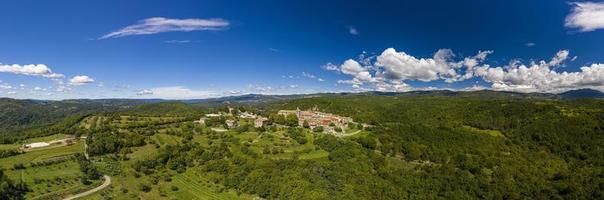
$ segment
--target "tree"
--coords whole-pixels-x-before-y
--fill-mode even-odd
[[[17,200],[24,199],[24,195],[28,190],[27,186],[22,182],[15,184],[7,177],[1,169],[0,170],[0,199],[5,200],[3,199],[12,200]]]
[[[304,128],[310,128],[310,126],[307,120],[304,120],[303,125]]]
[[[299,125],[298,123],[299,123],[298,117],[294,114],[291,114],[286,116],[286,125],[290,126],[291,127],[295,127]]]

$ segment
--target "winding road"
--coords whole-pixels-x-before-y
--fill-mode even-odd
[[[104,180],[103,184],[97,187],[87,191],[62,199],[64,200],[71,200],[90,195],[103,189],[107,187],[111,184],[111,177],[103,174]]]
[[[71,200],[86,196],[93,194],[107,187],[111,184],[111,177],[107,175],[103,175],[104,180],[103,184],[97,187],[87,191],[62,199],[65,200]],[[85,141],[84,146],[85,147],[84,154],[86,159],[88,160],[89,158],[89,156],[87,152],[87,144]],[[81,137],[85,139],[87,137]]]

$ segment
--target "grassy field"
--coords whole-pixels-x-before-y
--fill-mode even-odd
[[[21,147],[21,145],[17,144],[0,144],[0,150],[4,150],[17,149]]]
[[[21,163],[26,165],[33,162],[37,162],[61,156],[84,152],[84,142],[82,141],[71,145],[57,147],[53,147],[41,148],[36,150],[30,151],[24,154],[19,155],[6,158],[0,159],[0,167],[5,169],[12,168],[16,164]]]
[[[89,185],[83,185],[79,179],[84,174],[79,170],[79,166],[74,160],[64,162],[45,166],[31,167],[21,170],[9,170],[5,172],[12,180],[23,180],[31,191],[27,193],[26,198],[29,199],[52,199],[72,194],[98,185],[101,182],[98,180]]]
[[[504,137],[504,136],[500,131],[496,130],[486,130],[480,129],[473,127],[464,125],[464,126],[461,127],[466,131],[474,133],[483,134],[484,134],[496,137]]]
[[[26,199],[59,199],[63,197],[98,185],[101,181],[94,181],[89,185],[85,185],[80,182],[80,178],[84,174],[80,171],[78,163],[69,156],[76,153],[83,153],[84,149],[84,142],[80,141],[74,144],[65,146],[53,146],[34,149],[25,153],[18,155],[0,159],[0,167],[3,168],[6,175],[13,180],[18,181],[24,181],[30,190],[26,195]],[[60,134],[49,136],[29,139],[26,143],[47,141],[65,138],[66,135]],[[30,164],[50,160],[54,160],[58,163],[36,166]],[[5,149],[10,149],[19,148],[19,144],[12,144],[10,145],[1,145],[0,148]],[[14,169],[15,164],[23,164],[26,169]]]

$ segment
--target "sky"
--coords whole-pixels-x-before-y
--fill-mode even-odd
[[[47,1],[22,0],[18,1],[0,1],[3,15],[0,22],[0,97],[26,99],[137,98],[191,99],[248,94],[301,94],[326,92],[403,91],[444,89],[465,91],[486,89],[502,91],[558,93],[573,89],[588,88],[604,91],[604,2],[600,1],[515,0],[497,1],[470,0],[458,1],[238,1],[199,1],[110,0],[96,1],[65,0]]]

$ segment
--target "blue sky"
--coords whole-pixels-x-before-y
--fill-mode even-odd
[[[180,99],[200,98],[251,93],[281,94],[375,90],[386,91],[401,91],[435,89],[467,90],[486,89],[526,92],[558,92],[580,88],[604,89],[604,40],[604,2],[534,1],[517,0],[507,1],[246,1],[44,1],[0,1],[3,12],[0,27],[0,97],[47,99],[86,98],[157,98]]]

